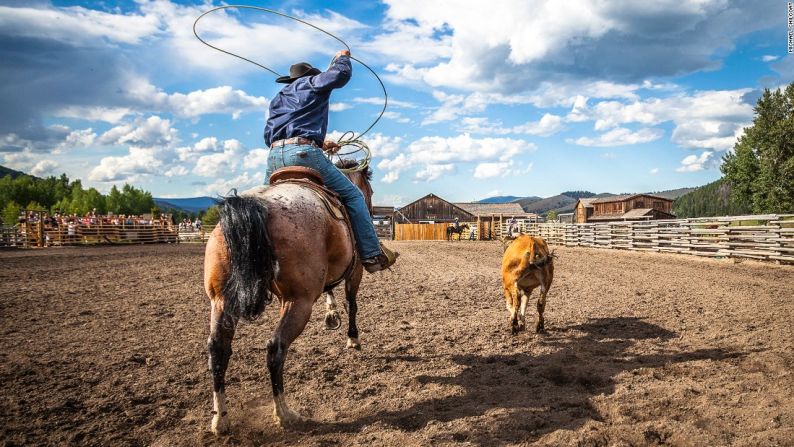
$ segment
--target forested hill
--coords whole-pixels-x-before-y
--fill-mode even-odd
[[[23,172],[14,170],[0,165],[0,178],[7,176],[5,175],[10,175],[12,179],[22,176],[26,175],[30,175]]]
[[[673,204],[673,212],[678,218],[703,217],[732,215],[751,214],[751,209],[748,204],[735,203],[731,200],[730,187],[728,183],[722,179],[716,181],[695,189],[692,191],[676,199]]]

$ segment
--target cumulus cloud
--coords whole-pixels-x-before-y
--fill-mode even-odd
[[[352,108],[352,105],[342,102],[334,102],[329,105],[329,110],[332,112],[341,112],[349,109]]]
[[[133,181],[140,178],[143,175],[157,174],[164,163],[156,157],[156,153],[150,149],[130,147],[128,155],[119,156],[111,156],[102,158],[98,166],[94,167],[90,172],[88,176],[88,180],[102,182],[125,181]]]
[[[147,118],[137,118],[134,122],[114,127],[102,134],[97,140],[98,143],[109,145],[115,144],[120,145],[127,145],[135,147],[166,147],[177,141],[177,130],[171,127],[170,120],[154,115]]]
[[[401,28],[387,29],[375,40],[399,42],[423,42],[415,36],[437,36],[434,42],[436,55],[424,52],[413,61],[410,55],[393,54],[395,64],[390,68],[396,75],[410,82],[420,81],[432,86],[484,91],[526,91],[537,87],[545,79],[584,79],[596,76],[607,80],[636,82],[652,77],[675,75],[717,67],[714,54],[732,46],[737,37],[774,26],[778,17],[773,8],[761,8],[749,1],[708,0],[684,3],[667,0],[652,3],[568,1],[541,0],[529,2],[518,0],[495,2],[466,1],[462,3],[442,1],[429,3],[419,0],[388,0],[387,21],[407,24]]]
[[[56,169],[59,167],[58,163],[52,160],[42,160],[37,162],[30,172],[32,175],[41,177],[54,174]]]
[[[709,151],[703,151],[700,156],[694,155],[690,155],[684,158],[681,162],[681,166],[675,170],[679,172],[697,172],[708,168],[710,164],[714,161],[713,156],[713,152]]]
[[[529,173],[533,167],[533,163],[530,162],[526,167],[517,169],[513,160],[505,162],[495,162],[481,163],[476,166],[473,176],[479,179],[483,179],[495,177],[502,177],[512,175],[523,175]]]
[[[246,154],[243,160],[243,167],[246,169],[254,169],[259,167],[263,167],[267,166],[269,150],[264,148],[258,148],[250,151]]]
[[[223,141],[223,151],[219,153],[214,153],[199,157],[192,172],[197,175],[208,177],[219,177],[235,170],[243,150],[243,145],[237,140],[231,139]]]
[[[575,139],[566,139],[566,142],[582,146],[607,147],[646,143],[659,139],[664,133],[661,129],[647,128],[642,128],[635,132],[626,128],[616,128],[601,134],[594,138],[588,137],[582,137]]]
[[[195,191],[195,195],[206,195],[210,196],[227,195],[234,187],[239,191],[243,191],[262,184],[264,176],[264,172],[255,172],[251,174],[247,171],[235,177],[231,178],[218,178],[211,183],[203,186]]]
[[[509,163],[517,155],[535,150],[535,146],[531,143],[521,140],[507,138],[472,138],[468,133],[454,137],[441,137],[435,136],[423,137],[409,144],[406,151],[401,152],[394,157],[381,160],[376,167],[387,172],[382,181],[389,183],[397,180],[401,172],[416,167],[420,168],[414,179],[429,181],[434,180],[445,174],[452,172],[456,164],[470,162],[484,163],[491,162]]]

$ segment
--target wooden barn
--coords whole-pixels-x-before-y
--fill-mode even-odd
[[[579,199],[576,204],[574,211],[574,223],[581,223],[613,221],[642,220],[672,219],[676,218],[672,213],[672,200],[648,194],[630,194],[601,198]]]
[[[476,220],[476,216],[472,214],[455,204],[447,201],[431,193],[395,211],[395,222],[400,223],[438,223],[453,222],[456,218],[463,222]]]
[[[527,218],[528,214],[523,209],[519,203],[488,203],[464,202],[462,203],[453,203],[457,206],[468,212],[474,216],[497,216],[501,215],[503,218],[508,219],[513,217],[518,218]]]

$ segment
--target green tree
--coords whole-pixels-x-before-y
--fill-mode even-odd
[[[547,212],[546,216],[546,220],[547,222],[556,221],[558,217],[558,213],[556,211],[552,210],[551,210]]]
[[[745,129],[745,133],[737,142],[732,153],[725,156],[721,168],[726,180],[730,186],[733,201],[739,203],[749,203],[754,213],[785,213],[794,211],[794,82],[782,90],[771,91],[766,89],[754,108],[755,114],[752,125]]]
[[[218,222],[220,217],[219,212],[219,208],[216,206],[212,206],[208,208],[202,219],[202,224],[207,230],[211,230]]]
[[[2,213],[2,219],[4,225],[15,225],[17,222],[21,211],[21,207],[14,201],[10,201],[4,206]]]

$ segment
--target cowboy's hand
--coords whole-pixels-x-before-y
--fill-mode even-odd
[[[323,144],[323,150],[328,153],[333,154],[337,153],[338,151],[341,147],[336,143],[330,140],[325,140]]]
[[[348,57],[351,55],[349,50],[341,50],[337,52],[334,58],[335,59],[343,55],[348,56]]]

